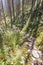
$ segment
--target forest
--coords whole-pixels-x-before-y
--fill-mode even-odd
[[[43,65],[43,0],[0,0],[0,65]]]

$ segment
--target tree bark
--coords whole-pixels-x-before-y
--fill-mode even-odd
[[[12,4],[13,14],[13,18],[15,18],[14,9],[14,0],[12,0]]]
[[[2,8],[3,15],[5,23],[5,26],[7,26],[6,21],[4,10],[3,5],[3,1],[1,0]]]
[[[24,0],[22,0],[22,21],[24,21]]]
[[[11,6],[11,1],[9,0],[7,0],[8,4],[9,11],[10,15],[11,25],[11,29],[12,27],[12,17]]]

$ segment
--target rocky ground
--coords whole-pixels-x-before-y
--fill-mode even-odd
[[[43,53],[39,50],[38,49],[35,45],[34,42],[35,44],[35,39],[31,37],[30,38],[31,40],[30,41],[27,46],[28,46],[29,50],[28,48],[28,53],[31,53],[31,57],[32,61],[31,59],[31,65],[43,65]]]

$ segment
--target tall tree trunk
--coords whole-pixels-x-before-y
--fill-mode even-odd
[[[16,16],[17,18],[20,12],[20,0],[16,0],[17,4],[16,2]]]
[[[3,1],[1,0],[2,8],[3,15],[5,23],[5,26],[7,26],[6,21],[4,10],[3,3]]]
[[[26,0],[26,4],[28,7],[29,4],[29,0]]]
[[[2,19],[1,14],[1,8],[0,10],[0,24]]]
[[[15,18],[14,9],[14,0],[12,0],[12,4],[13,14],[13,18]]]
[[[11,25],[11,29],[12,27],[12,17],[11,6],[11,1],[9,0],[7,0],[8,4],[9,11],[10,15]]]
[[[43,8],[43,0],[42,1],[42,10]]]
[[[24,21],[24,0],[22,0],[22,21]]]

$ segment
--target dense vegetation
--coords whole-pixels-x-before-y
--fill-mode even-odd
[[[43,53],[43,0],[21,0],[23,1],[19,0],[0,0],[0,65],[33,65],[31,64],[32,62],[32,52],[35,46],[36,49],[37,47],[37,50],[41,51],[42,55]],[[29,44],[33,45],[29,47]],[[40,60],[42,60],[43,62],[43,59]],[[43,56],[41,57],[43,58]]]

